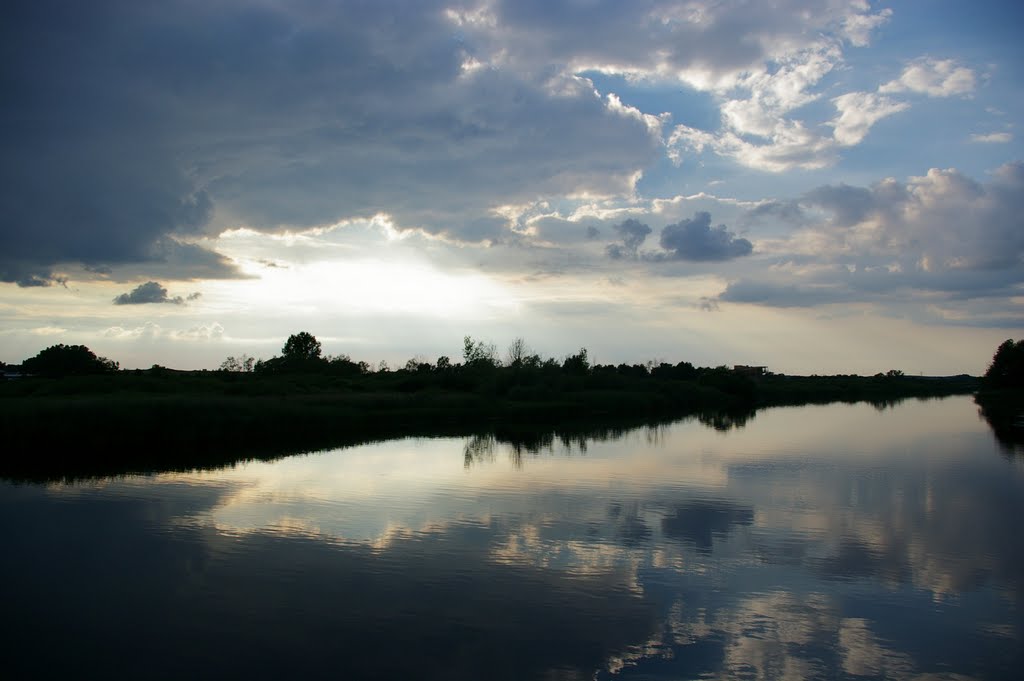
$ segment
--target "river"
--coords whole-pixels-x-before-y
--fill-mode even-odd
[[[213,470],[38,485],[0,482],[0,526],[5,678],[684,679],[1012,679],[1024,668],[1024,458],[999,445],[969,396],[876,407],[862,403],[762,410],[746,423],[709,427],[695,419],[639,430],[515,445],[486,437],[404,439]]]

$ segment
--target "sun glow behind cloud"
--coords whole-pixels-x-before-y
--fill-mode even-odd
[[[290,313],[329,314],[420,317],[444,320],[474,319],[514,311],[518,305],[511,291],[486,275],[470,271],[442,271],[424,262],[384,260],[367,258],[291,265],[286,268],[262,267],[258,281],[210,283],[211,297],[217,296],[228,304],[277,309]]]

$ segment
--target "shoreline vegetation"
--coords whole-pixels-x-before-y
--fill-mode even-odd
[[[156,366],[147,370],[125,370],[79,346],[53,346],[18,367],[2,367],[11,379],[0,382],[0,430],[5,442],[0,464],[0,478],[21,481],[61,480],[123,474],[194,470],[409,436],[483,436],[534,452],[558,438],[567,441],[607,437],[633,427],[662,424],[692,415],[720,431],[742,426],[759,408],[840,402],[869,402],[882,409],[901,400],[976,393],[981,387],[1001,390],[987,404],[1007,405],[1006,391],[1019,395],[1019,388],[969,376],[915,377],[893,370],[877,375],[792,376],[772,374],[763,367],[695,367],[691,364],[591,365],[585,348],[561,361],[539,359],[520,339],[513,343],[506,358],[500,360],[493,345],[465,338],[462,362],[410,360],[401,370],[374,370],[347,357],[323,357],[315,337],[305,333],[290,336],[281,356],[265,361],[230,358],[217,371],[178,371]]]

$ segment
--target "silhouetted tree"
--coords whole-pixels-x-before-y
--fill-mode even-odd
[[[295,361],[316,360],[321,358],[321,343],[311,334],[307,332],[300,332],[289,337],[282,349],[282,355],[286,360]]]
[[[117,363],[105,358],[97,356],[84,345],[69,345],[59,344],[47,348],[39,352],[35,357],[25,360],[22,364],[22,368],[28,373],[42,376],[55,377],[111,373],[117,371],[118,367]]]
[[[507,351],[507,358],[506,365],[515,368],[519,368],[523,366],[526,360],[532,353],[525,340],[521,337],[517,337],[511,343]]]
[[[988,387],[999,388],[1024,388],[1024,340],[1015,341],[1008,339],[999,346],[984,377],[984,382]]]
[[[241,372],[246,373],[254,371],[255,359],[245,354],[238,357],[229,356],[222,363],[219,368],[220,371],[233,372]]]
[[[433,369],[433,367],[426,358],[421,355],[415,355],[406,362],[403,368],[408,372],[427,372]]]
[[[719,366],[714,368],[704,368],[700,370],[698,382],[703,385],[716,389],[726,394],[744,401],[749,401],[753,399],[756,389],[754,380],[749,376],[737,373],[725,366]]]
[[[567,356],[563,362],[562,368],[566,373],[576,375],[582,375],[587,373],[590,367],[586,348],[581,348],[578,354]]]
[[[489,366],[491,367],[498,366],[497,351],[496,346],[492,343],[486,343],[482,341],[475,341],[468,335],[464,337],[464,344],[463,353],[464,363],[468,366]]]
[[[341,376],[357,376],[369,373],[370,369],[369,365],[365,362],[354,362],[348,354],[341,354],[334,356],[328,356],[324,359],[331,374]]]
[[[311,373],[324,371],[330,367],[329,361],[321,356],[322,351],[320,342],[311,334],[306,331],[289,336],[282,349],[282,356],[256,362],[254,368],[255,373],[270,374],[280,374]]]

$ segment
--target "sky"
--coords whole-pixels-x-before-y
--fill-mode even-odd
[[[787,373],[982,374],[1000,341],[1024,336],[1024,52],[1024,5],[1014,2],[780,0],[776,2],[617,0],[348,1],[342,0],[12,1],[0,23],[0,361],[16,363],[55,343],[83,344],[125,367],[215,368],[228,356],[272,357],[292,332],[314,333],[327,354],[401,367],[410,357],[459,359],[466,334],[503,349],[520,336],[541,356],[563,357],[585,346],[593,363],[688,361],[701,366],[752,364]]]

